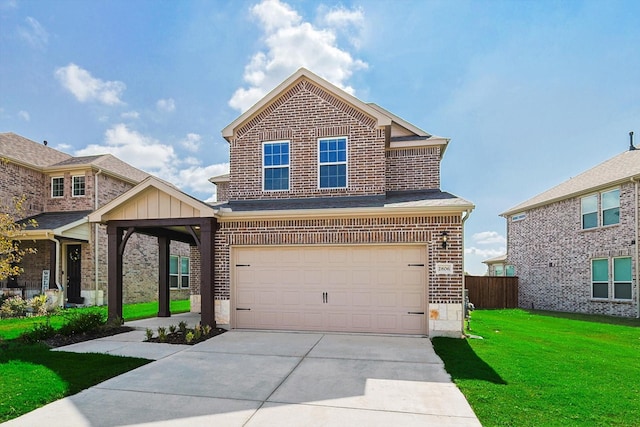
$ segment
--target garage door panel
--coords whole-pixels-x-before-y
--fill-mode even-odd
[[[423,313],[426,302],[426,271],[423,267],[426,263],[426,248],[407,246],[337,246],[234,248],[234,263],[238,265],[234,271],[234,307],[247,308],[251,311],[235,311],[234,327],[241,328],[373,332],[423,334],[427,331],[426,317],[422,315],[407,315],[410,311]]]

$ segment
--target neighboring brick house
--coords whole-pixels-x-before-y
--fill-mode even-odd
[[[215,289],[218,309],[228,312],[232,327],[243,328],[378,332],[460,336],[463,328],[463,224],[474,206],[469,202],[440,190],[440,162],[450,139],[433,136],[376,105],[365,103],[302,68],[223,130],[223,135],[230,145],[230,174],[210,179],[217,185],[218,200],[216,217],[219,229],[215,238]]]
[[[129,190],[149,175],[108,154],[91,156],[75,157],[12,133],[0,133],[0,206],[12,206],[12,198],[25,196],[25,216],[37,220],[37,228],[30,227],[21,239],[21,245],[35,247],[38,253],[26,255],[21,264],[24,273],[1,284],[0,287],[18,286],[27,297],[42,292],[43,271],[48,271],[50,290],[62,290],[58,295],[60,304],[103,304],[107,281],[106,233],[103,226],[88,224],[88,214]],[[125,300],[130,303],[157,299],[157,245],[148,236],[136,236],[127,248],[125,268]],[[176,243],[172,248],[172,254],[188,256],[188,246]],[[177,291],[175,297],[188,297],[188,285]]]
[[[579,175],[500,214],[507,219],[507,262],[515,267],[515,275],[519,277],[519,305],[524,308],[635,317],[640,315],[638,300],[638,229],[640,225],[639,212],[640,151],[631,149]]]

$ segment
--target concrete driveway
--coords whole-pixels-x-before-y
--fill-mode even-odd
[[[231,331],[199,344],[184,348],[147,365],[104,382],[73,396],[55,402],[7,423],[7,426],[121,426],[142,425],[197,426],[207,425],[230,426],[481,426],[462,394],[451,381],[428,339],[415,337],[282,332]]]

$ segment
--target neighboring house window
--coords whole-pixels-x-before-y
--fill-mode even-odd
[[[347,188],[347,140],[344,136],[337,138],[320,139],[318,143],[319,175],[319,188]]]
[[[54,177],[56,178],[52,178],[51,184],[52,192],[52,197],[56,198],[57,197],[63,197],[64,195],[64,178],[62,177]]]
[[[507,265],[505,269],[506,276],[511,277],[515,276],[515,267],[512,265]]]
[[[608,259],[594,259],[591,261],[592,267],[592,298],[606,299],[609,295],[608,291],[609,275],[608,267],[609,263]]]
[[[498,264],[494,265],[494,276],[504,276],[504,266],[501,264]]]
[[[263,145],[263,187],[264,191],[289,190],[289,141],[281,141],[279,142],[265,142]]]
[[[581,201],[582,229],[587,229],[594,228],[598,226],[598,195],[592,195],[591,196],[583,197]]]
[[[189,289],[189,264],[190,260],[188,257],[174,256],[170,256],[169,275],[169,280],[170,288],[175,289]]]
[[[604,226],[616,224],[620,223],[620,189],[610,191],[601,193],[602,213],[602,225]]]
[[[84,196],[85,194],[85,176],[74,176],[72,180],[73,186],[72,184],[73,191],[72,193],[73,197]]]
[[[613,283],[614,287],[613,289],[614,299],[632,300],[632,266],[631,257],[620,257],[618,258],[613,258]]]
[[[520,213],[512,216],[512,222],[515,222],[520,221],[525,219],[527,215],[526,213]]]

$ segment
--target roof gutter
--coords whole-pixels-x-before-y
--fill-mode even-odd
[[[99,278],[99,246],[98,242],[99,228],[99,224],[94,222],[93,246],[94,244],[94,277],[95,285],[94,302],[94,306],[98,306]],[[102,169],[98,169],[94,176],[94,211],[99,208],[99,175],[102,174]]]
[[[464,290],[466,289],[466,285],[465,262],[465,258],[464,254],[465,248],[464,229],[465,223],[469,217],[473,209],[467,209],[464,213],[466,214],[462,218],[462,236],[461,240],[462,254],[462,288],[463,296],[462,294],[463,313],[461,321],[462,322],[461,329],[463,337],[464,335],[464,325],[465,315],[464,317],[465,307]]]

